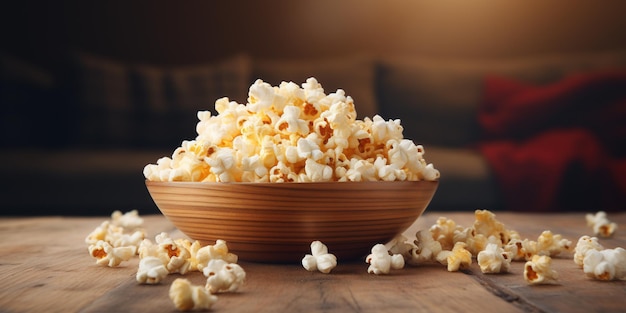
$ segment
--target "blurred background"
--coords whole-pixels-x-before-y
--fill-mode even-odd
[[[482,78],[491,72],[541,83],[554,82],[573,71],[624,67],[626,59],[626,1],[547,1],[451,0],[437,1],[395,0],[293,1],[273,0],[265,1],[194,1],[172,2],[150,1],[15,1],[2,5],[0,54],[1,154],[3,214],[19,215],[42,214],[94,215],[136,209],[143,213],[158,213],[143,184],[142,166],[170,153],[184,140],[195,138],[196,110],[211,109],[215,99],[224,96],[245,103],[249,84],[259,77],[275,85],[284,79],[302,83],[308,76],[316,76],[329,92],[341,87],[354,98],[361,115],[381,114],[385,118],[402,118],[409,137],[426,146],[426,159],[440,166],[443,181],[430,209],[435,210],[507,209],[488,165],[477,150],[468,148],[477,138],[475,112],[480,99]],[[434,147],[431,159],[428,155],[430,146]]]

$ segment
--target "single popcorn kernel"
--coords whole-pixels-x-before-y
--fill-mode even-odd
[[[231,292],[236,292],[244,282],[246,277],[246,273],[240,265],[233,263],[229,263],[221,259],[214,259],[209,262],[207,266],[203,270],[203,274],[208,278],[205,286],[207,290],[212,293]]]
[[[489,243],[485,250],[479,252],[477,256],[477,260],[480,267],[482,273],[490,274],[493,273],[505,273],[509,271],[510,266],[512,259],[509,255],[505,250],[494,243]]]
[[[584,264],[584,259],[587,253],[591,250],[604,250],[604,248],[599,242],[597,237],[592,237],[584,235],[580,237],[575,247],[574,261],[578,266],[582,268]]]
[[[171,285],[169,291],[169,296],[177,309],[181,311],[202,310],[210,309],[213,304],[217,302],[217,296],[210,294],[208,290],[206,290],[204,286],[200,286],[192,285],[189,280],[182,278],[177,278]]]
[[[404,268],[405,264],[404,257],[400,254],[395,254],[391,255],[387,249],[383,244],[377,244],[371,249],[371,253],[366,258],[366,263],[370,264],[367,271],[371,274],[381,275],[382,274],[389,274],[391,269],[400,269]]]
[[[147,239],[143,240],[138,250],[141,259],[150,256],[159,258],[170,273],[176,273],[185,274],[189,271],[195,270],[192,266],[192,257],[190,251],[185,246],[182,241],[180,245],[170,238],[169,234],[163,232],[155,237],[156,244]]]
[[[307,271],[313,271],[317,270],[323,273],[327,274],[331,272],[337,265],[337,260],[335,255],[329,253],[326,245],[319,241],[313,241],[310,246],[312,254],[306,254],[301,263]]]
[[[415,247],[412,251],[411,259],[411,263],[418,263],[430,262],[435,261],[437,256],[442,250],[442,246],[439,241],[434,240],[432,236],[430,231],[426,230],[421,230],[416,233],[416,240],[414,241]]]
[[[456,233],[463,231],[463,227],[457,225],[455,221],[452,220],[445,217],[439,217],[434,225],[431,226],[429,230],[433,238],[440,243],[443,250],[450,250],[453,248],[455,241],[454,237]]]
[[[531,260],[526,262],[524,268],[524,278],[526,282],[532,285],[541,284],[554,284],[558,277],[558,273],[552,269],[552,260],[549,256],[545,255],[534,255]]]
[[[466,243],[462,242],[456,242],[452,250],[450,251],[444,250],[439,253],[436,257],[437,261],[444,265],[447,265],[447,269],[449,272],[453,272],[468,268],[471,264],[472,260],[472,255],[466,248]]]
[[[105,241],[100,240],[94,244],[89,246],[88,248],[90,255],[96,259],[96,263],[103,266],[114,267],[118,266],[124,261],[128,261],[135,255],[136,249],[135,247],[115,247]]]
[[[157,257],[148,256],[140,260],[138,271],[136,277],[137,282],[144,284],[157,284],[165,278],[170,272],[165,267],[160,259]]]
[[[593,228],[595,234],[602,237],[608,237],[612,236],[617,229],[617,224],[609,221],[607,214],[603,211],[600,211],[595,214],[586,214],[587,225]]]
[[[123,213],[119,210],[115,210],[111,215],[111,223],[116,226],[122,227],[129,230],[137,229],[143,225],[143,219],[139,215],[137,210],[133,210]]]
[[[617,280],[626,280],[626,250],[620,247],[613,249],[597,250],[593,249],[588,250],[584,257],[583,264],[583,272],[589,277],[604,281]]]

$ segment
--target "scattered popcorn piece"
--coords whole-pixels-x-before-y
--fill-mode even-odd
[[[117,247],[132,247],[136,253],[139,246],[145,237],[145,230],[137,230],[131,234],[123,233],[119,233],[113,234],[106,239],[112,246]]]
[[[466,249],[473,255],[477,255],[480,251],[484,250],[489,243],[495,243],[499,246],[503,245],[500,240],[500,239],[492,235],[488,236],[476,232],[476,230],[472,227],[468,227],[461,233],[455,231],[455,242],[466,242]],[[461,241],[460,238],[464,238]]]
[[[220,259],[212,259],[203,269],[203,273],[207,278],[206,287],[212,294],[223,292],[233,292],[238,290],[238,288],[245,282],[246,273],[240,265],[233,263],[228,263],[227,261]]]
[[[141,242],[145,237],[145,230],[138,228],[142,225],[143,221],[137,214],[137,210],[123,214],[119,211],[113,212],[111,219],[104,221],[97,227],[85,238],[85,242],[89,245],[94,245],[99,241],[104,241],[108,243],[113,247],[132,247],[136,253]],[[132,233],[128,233],[127,230],[132,230]]]
[[[381,244],[377,244],[371,249],[371,253],[366,258],[366,263],[371,264],[368,268],[368,273],[372,273],[377,275],[384,274],[389,274],[391,269],[400,269],[404,268],[405,263],[404,258],[401,254],[390,255],[385,245]]]
[[[494,243],[490,243],[484,250],[479,252],[477,256],[477,260],[480,267],[482,273],[492,274],[493,273],[505,273],[509,271],[512,259],[507,251],[500,247]]]
[[[595,214],[586,214],[587,225],[593,228],[594,233],[599,236],[604,237],[608,237],[612,236],[618,227],[616,223],[610,222],[605,211],[599,211]]]
[[[116,226],[123,227],[124,229],[133,230],[139,228],[143,226],[143,219],[139,215],[137,210],[133,210],[123,213],[119,210],[115,210],[111,215],[111,223]]]
[[[436,260],[436,256],[442,251],[442,246],[439,241],[434,240],[432,236],[430,231],[425,230],[421,230],[416,233],[416,239],[414,243],[416,247],[412,251],[410,263],[415,263],[431,262]]]
[[[177,273],[184,274],[191,270],[192,270],[190,261],[191,255],[189,251],[182,245],[177,244],[167,233],[163,232],[155,237],[156,245],[148,239],[144,239],[140,245],[139,249],[139,255],[141,259],[150,256],[156,257],[160,259],[170,273]]]
[[[513,261],[522,261],[522,260],[526,261],[530,260],[535,253],[535,249],[536,243],[527,239],[514,238],[509,241],[503,248],[511,254]]]
[[[198,252],[202,247],[201,243],[197,240],[193,242],[185,238],[175,239],[176,245],[180,246],[188,251],[190,255],[188,259],[189,263],[189,271],[201,271],[206,264],[201,264],[197,258]]]
[[[532,259],[526,262],[524,268],[524,278],[526,282],[533,285],[538,284],[554,284],[558,278],[558,273],[551,268],[552,260],[550,256],[544,255],[533,255]]]
[[[452,220],[445,217],[439,217],[434,225],[429,228],[433,238],[441,244],[442,249],[447,250],[451,250],[457,240],[455,240],[455,232],[459,232],[463,231],[463,227],[457,225],[455,221]]]
[[[593,278],[606,281],[613,280],[626,280],[626,250],[620,247],[613,249],[596,250],[592,249],[588,250],[583,261],[583,270],[586,275]]]
[[[200,248],[195,252],[195,256],[193,256],[194,263],[197,269],[201,271],[212,260],[221,259],[229,263],[237,263],[238,259],[237,255],[230,252],[225,240],[218,239],[214,245],[208,245]]]
[[[135,247],[114,247],[106,241],[100,240],[93,244],[88,247],[89,252],[92,257],[96,258],[96,263],[99,265],[114,267],[118,266],[124,261],[128,261],[134,256],[136,251]]]
[[[567,252],[571,251],[573,247],[571,241],[564,238],[559,234],[553,234],[550,230],[546,230],[538,237],[535,254],[548,255],[552,257],[558,255],[563,252]]]
[[[161,258],[168,260],[166,263],[166,267],[170,273],[175,273],[186,274],[191,268],[191,264],[189,260],[191,256],[188,250],[181,245],[177,244],[167,233],[161,233],[155,238],[159,248],[157,250]]]
[[[406,261],[410,261],[415,250],[416,246],[407,241],[408,240],[404,235],[399,235],[386,245],[390,247],[388,251],[392,254],[399,254],[403,256]]]
[[[447,265],[447,270],[450,272],[459,271],[459,270],[468,268],[471,264],[472,260],[472,255],[466,248],[466,244],[463,242],[457,242],[451,251],[445,250],[441,251],[436,257],[437,261],[438,261],[442,264]]]
[[[582,268],[584,265],[584,259],[587,253],[591,250],[604,250],[604,248],[598,241],[598,237],[592,237],[585,235],[580,237],[576,245],[575,249],[574,258],[574,262]]]
[[[302,264],[304,268],[308,271],[313,271],[317,270],[321,272],[326,274],[331,272],[337,265],[337,260],[335,255],[329,253],[326,245],[319,241],[313,241],[310,246],[312,254],[306,254],[302,260]]]
[[[138,283],[145,284],[157,284],[163,280],[169,273],[167,269],[160,258],[151,256],[147,256],[140,260],[138,270],[136,275],[136,279]]]
[[[481,234],[488,238],[492,236],[496,237],[500,241],[501,245],[508,243],[510,239],[509,231],[505,229],[504,224],[496,219],[495,214],[488,210],[475,210],[475,221],[473,226],[476,235]]]
[[[213,295],[203,286],[192,285],[189,280],[182,278],[177,278],[171,285],[169,291],[169,296],[178,310],[182,311],[199,310],[208,310],[213,304],[217,302],[217,296]]]
[[[107,241],[107,237],[108,237],[110,233],[123,232],[123,230],[121,227],[117,227],[111,224],[111,222],[107,220],[108,221],[104,221],[97,227],[86,237],[85,241],[88,245],[92,245],[99,241]]]

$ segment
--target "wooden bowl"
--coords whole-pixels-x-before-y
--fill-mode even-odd
[[[328,246],[329,252],[335,254],[339,261],[366,257],[374,244],[387,242],[405,230],[423,213],[437,189],[438,182],[425,181],[369,182],[272,183],[210,183],[188,182],[157,182],[145,181],[148,191],[161,212],[181,231],[192,239],[200,241],[203,245],[214,244],[217,239],[225,240],[230,250],[239,256],[240,260],[256,262],[285,263],[299,262],[310,250],[311,241],[319,240]]]

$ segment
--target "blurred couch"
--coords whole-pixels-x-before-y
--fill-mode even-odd
[[[486,76],[497,75],[539,85],[554,83],[571,74],[606,68],[626,67],[626,51],[604,51],[584,54],[532,55],[525,57],[494,59],[455,59],[406,56],[352,55],[340,57],[312,59],[262,59],[240,54],[207,64],[188,66],[160,66],[148,64],[131,64],[89,53],[75,53],[63,60],[67,69],[62,75],[52,75],[25,61],[2,53],[1,99],[4,111],[2,115],[2,152],[0,156],[0,174],[5,182],[0,190],[5,215],[42,214],[102,215],[117,210],[137,209],[142,213],[158,213],[146,190],[142,173],[143,166],[171,153],[183,140],[195,138],[196,111],[213,109],[213,101],[224,96],[244,104],[249,86],[257,77],[275,86],[282,81],[293,81],[299,84],[314,75],[328,93],[340,88],[354,98],[359,118],[379,114],[386,119],[400,118],[407,138],[425,146],[425,159],[441,171],[440,186],[428,210],[472,210],[478,208],[496,210],[507,209],[490,166],[475,145],[482,135],[477,120],[477,108],[484,99],[483,87]]]

